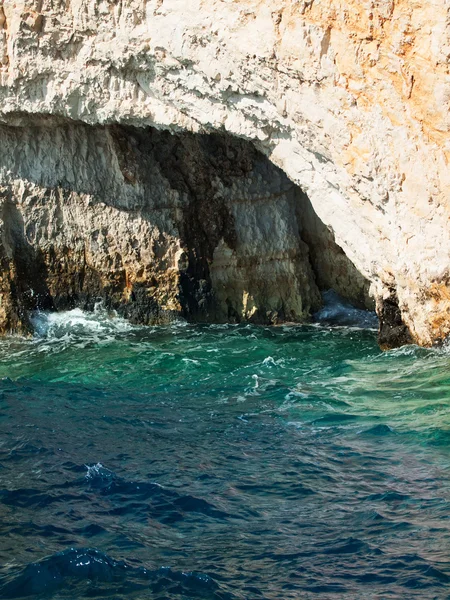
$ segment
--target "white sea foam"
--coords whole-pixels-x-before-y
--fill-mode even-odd
[[[188,364],[192,364],[196,366],[198,366],[202,363],[199,360],[187,358],[183,358],[182,361],[188,365]]]
[[[94,478],[100,474],[104,469],[103,465],[99,462],[93,465],[84,465],[87,469],[86,478],[90,479]]]
[[[268,367],[284,367],[285,362],[283,358],[278,359],[274,359],[272,356],[268,356],[262,361],[262,365]]]
[[[68,311],[47,313],[49,312],[36,312],[32,315],[31,320],[35,333],[36,337],[56,337],[60,338],[69,333],[77,332],[75,333],[91,334],[121,332],[129,331],[134,327],[124,319],[119,317],[113,312],[109,312],[99,306],[92,312],[87,312],[78,308]]]

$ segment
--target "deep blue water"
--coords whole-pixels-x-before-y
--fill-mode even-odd
[[[320,325],[278,327],[182,325],[154,328],[133,327],[100,312],[91,316],[76,311],[37,319],[38,336],[31,340],[13,338],[0,342],[0,598],[183,599],[450,598],[450,351],[409,347],[381,354],[372,330]]]

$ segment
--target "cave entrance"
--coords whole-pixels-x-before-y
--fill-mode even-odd
[[[31,126],[2,127],[0,159],[3,170],[3,207],[4,227],[2,239],[4,328],[18,328],[30,309],[49,307],[60,310],[78,307],[91,310],[98,301],[137,323],[160,323],[179,315],[191,321],[249,321],[259,323],[303,322],[321,307],[321,291],[330,288],[360,307],[374,308],[368,292],[369,285],[335,242],[332,234],[316,215],[307,196],[249,142],[224,134],[199,135],[113,125],[95,126],[47,117]]]

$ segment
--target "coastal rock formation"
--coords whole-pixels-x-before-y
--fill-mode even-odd
[[[381,322],[380,343],[384,348],[411,341],[428,346],[450,334],[449,136],[449,5],[443,0],[426,3],[378,1],[296,0],[194,1],[187,3],[174,0],[55,0],[5,1],[0,11],[0,70],[1,170],[4,221],[1,282],[3,320],[20,320],[17,298],[33,294],[51,298],[57,308],[68,302],[67,277],[72,278],[72,301],[89,303],[84,294],[113,298],[112,305],[126,306],[127,293],[139,298],[144,314],[150,297],[155,311],[201,312],[205,318],[253,318],[267,322],[304,318],[318,302],[318,288],[329,284],[366,304],[374,297]],[[48,273],[36,283],[26,267],[30,260]],[[199,159],[193,174],[188,166],[191,151]],[[181,146],[181,173],[174,166],[174,158]],[[226,170],[213,153],[226,156]],[[92,285],[76,283],[82,276],[92,280]],[[101,243],[90,241],[98,230]],[[78,264],[89,265],[83,276]]]
[[[195,320],[272,323],[305,320],[320,304],[320,295],[310,261],[308,248],[301,238],[300,190],[283,173],[249,143],[227,135],[178,133],[122,126],[92,126],[48,118],[30,127],[1,127],[0,163],[2,167],[2,248],[5,261],[3,287],[5,329],[27,329],[29,311],[80,308],[93,309],[99,301],[137,323],[162,323],[178,315]]]

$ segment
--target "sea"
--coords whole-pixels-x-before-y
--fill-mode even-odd
[[[0,598],[121,600],[262,599],[272,600],[309,599],[450,599],[450,345],[429,349],[409,346],[381,353],[376,341],[376,316],[349,306],[330,294],[323,308],[308,325],[192,324],[181,321],[158,327],[135,326],[99,306],[92,312],[37,313],[33,316],[35,335],[29,338],[11,337],[0,340]]]

